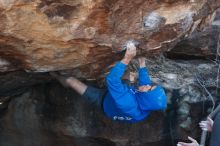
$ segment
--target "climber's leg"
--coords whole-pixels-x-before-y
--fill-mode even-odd
[[[64,87],[69,87],[73,89],[78,93],[81,95],[83,95],[85,92],[88,86],[83,83],[77,79],[73,77],[65,77],[54,72],[50,72],[50,75],[57,79]]]
[[[76,91],[81,95],[90,103],[97,106],[101,109],[102,109],[102,105],[104,96],[106,92],[106,90],[104,89],[100,89],[90,86],[88,86],[83,83],[77,79],[73,77],[71,77],[66,80],[67,82],[70,86],[70,87]]]
[[[84,98],[90,103],[97,106],[99,109],[103,109],[103,101],[105,96],[107,92],[107,89],[100,89],[90,86],[88,86],[88,87],[83,95]]]
[[[90,86],[88,86],[82,82],[77,79],[73,77],[64,77],[55,73],[49,73],[58,80],[63,86],[72,88],[74,90],[85,98],[88,102],[93,104],[97,106],[101,109],[102,107],[102,103],[104,96],[106,92],[106,89],[100,89]]]
[[[83,95],[88,87],[88,86],[77,79],[73,77],[70,77],[66,79],[66,82],[70,88],[74,89],[75,91],[81,95]]]

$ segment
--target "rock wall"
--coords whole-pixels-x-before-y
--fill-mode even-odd
[[[211,83],[215,82],[215,71],[217,71],[214,64],[203,61],[182,61],[178,62],[167,59],[162,59],[158,58],[148,61],[149,70],[153,81],[162,85],[166,90],[168,98],[168,107],[166,111],[152,112],[148,118],[141,122],[133,124],[124,123],[119,121],[112,121],[105,116],[100,110],[86,102],[83,98],[77,95],[73,90],[64,88],[56,82],[51,82],[28,87],[20,93],[16,92],[11,98],[7,105],[5,104],[4,109],[1,105],[0,129],[1,127],[0,138],[0,145],[7,146],[84,146],[171,146],[176,143],[180,139],[187,139],[188,134],[189,135],[198,139],[201,131],[198,126],[198,122],[209,112],[212,107],[210,99],[204,94],[203,90],[196,81],[194,73],[198,73],[199,77],[206,77]],[[215,85],[207,83],[206,84],[212,94],[215,93]]]
[[[178,140],[186,140],[188,135],[199,139],[200,131],[197,123],[210,112],[213,104],[204,89],[197,81],[201,81],[218,103],[219,97],[219,92],[216,86],[220,85],[217,81],[219,58],[216,54],[218,38],[220,31],[220,11],[215,11],[220,5],[220,0],[204,0],[200,1],[194,0],[160,0],[154,1],[138,0],[134,1],[118,0],[38,0],[0,0],[0,103],[0,145],[5,146],[168,146],[175,145]],[[139,42],[138,56],[144,56],[154,83],[162,85],[166,90],[169,105],[166,111],[153,112],[147,120],[134,124],[129,124],[118,122],[114,122],[105,117],[103,113],[88,103],[81,97],[71,90],[64,88],[48,75],[48,71],[58,71],[62,74],[68,76],[73,75],[92,85],[103,87],[103,79],[113,63],[121,58],[124,43],[129,39],[133,39]],[[128,69],[134,71],[137,67],[137,60],[134,59]]]
[[[211,21],[215,11],[220,4],[220,0],[201,0],[203,1],[181,0],[176,1],[166,0],[149,1],[143,0],[132,1],[122,0],[74,0],[16,0],[1,0],[0,3],[0,61],[1,71],[20,70],[43,72],[76,68],[80,68],[81,73],[87,74],[87,78],[96,76],[102,74],[101,70],[116,60],[117,56],[114,52],[120,51],[127,40],[134,39],[140,42],[140,54],[148,52],[160,52],[172,48],[181,38],[186,36],[199,26],[205,25]],[[88,73],[88,71],[79,67],[86,67],[96,73]]]

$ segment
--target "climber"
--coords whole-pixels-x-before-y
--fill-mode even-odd
[[[219,139],[220,131],[220,111],[216,116],[214,122],[213,121],[211,118],[209,118],[205,121],[201,121],[199,124],[203,131],[204,130],[205,130],[209,132],[212,132],[211,135],[210,143],[209,146],[219,146],[220,144],[220,137]],[[178,142],[177,146],[199,146],[198,142],[194,139],[190,137],[187,138],[192,142],[190,143]]]
[[[117,63],[111,70],[109,74],[107,75],[106,79],[106,83],[107,89],[99,89],[86,85],[74,77],[70,77],[66,78],[55,73],[50,74],[57,79],[60,83],[66,87],[70,87],[76,91],[90,102],[96,105],[102,109],[107,116],[113,120],[117,120],[131,122],[135,122],[140,121],[146,118],[150,113],[152,111],[165,109],[167,106],[167,98],[164,91],[162,87],[153,85],[148,75],[144,58],[139,58],[139,82],[138,87],[130,86],[122,81],[121,79],[127,67],[130,62],[136,55],[136,46],[130,42],[127,47],[125,54],[122,60]]]

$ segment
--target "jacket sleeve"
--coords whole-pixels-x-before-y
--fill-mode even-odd
[[[147,70],[145,66],[144,68],[139,68],[139,86],[146,85],[150,85],[153,83],[151,81]]]
[[[123,62],[118,62],[111,70],[107,77],[106,76],[106,81],[108,89],[108,90],[112,96],[115,100],[120,97],[127,93],[129,89],[128,89],[127,85],[123,84],[121,80],[121,78],[123,75],[127,67],[128,66],[122,63]]]

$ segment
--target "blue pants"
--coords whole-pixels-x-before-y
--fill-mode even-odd
[[[107,92],[107,89],[100,89],[90,86],[88,86],[88,87],[83,95],[84,98],[90,103],[96,106],[100,109],[103,109],[103,101],[105,96]]]
[[[212,131],[211,135],[210,144],[209,146],[220,146],[220,111],[216,116],[214,122]]]
[[[84,93],[83,96],[88,102],[98,107],[98,108],[103,110],[103,103],[105,96],[107,93],[107,88],[102,89],[96,88],[92,86],[88,86],[88,87]],[[130,81],[126,79],[127,80],[122,80],[123,82],[127,84],[131,84]]]

